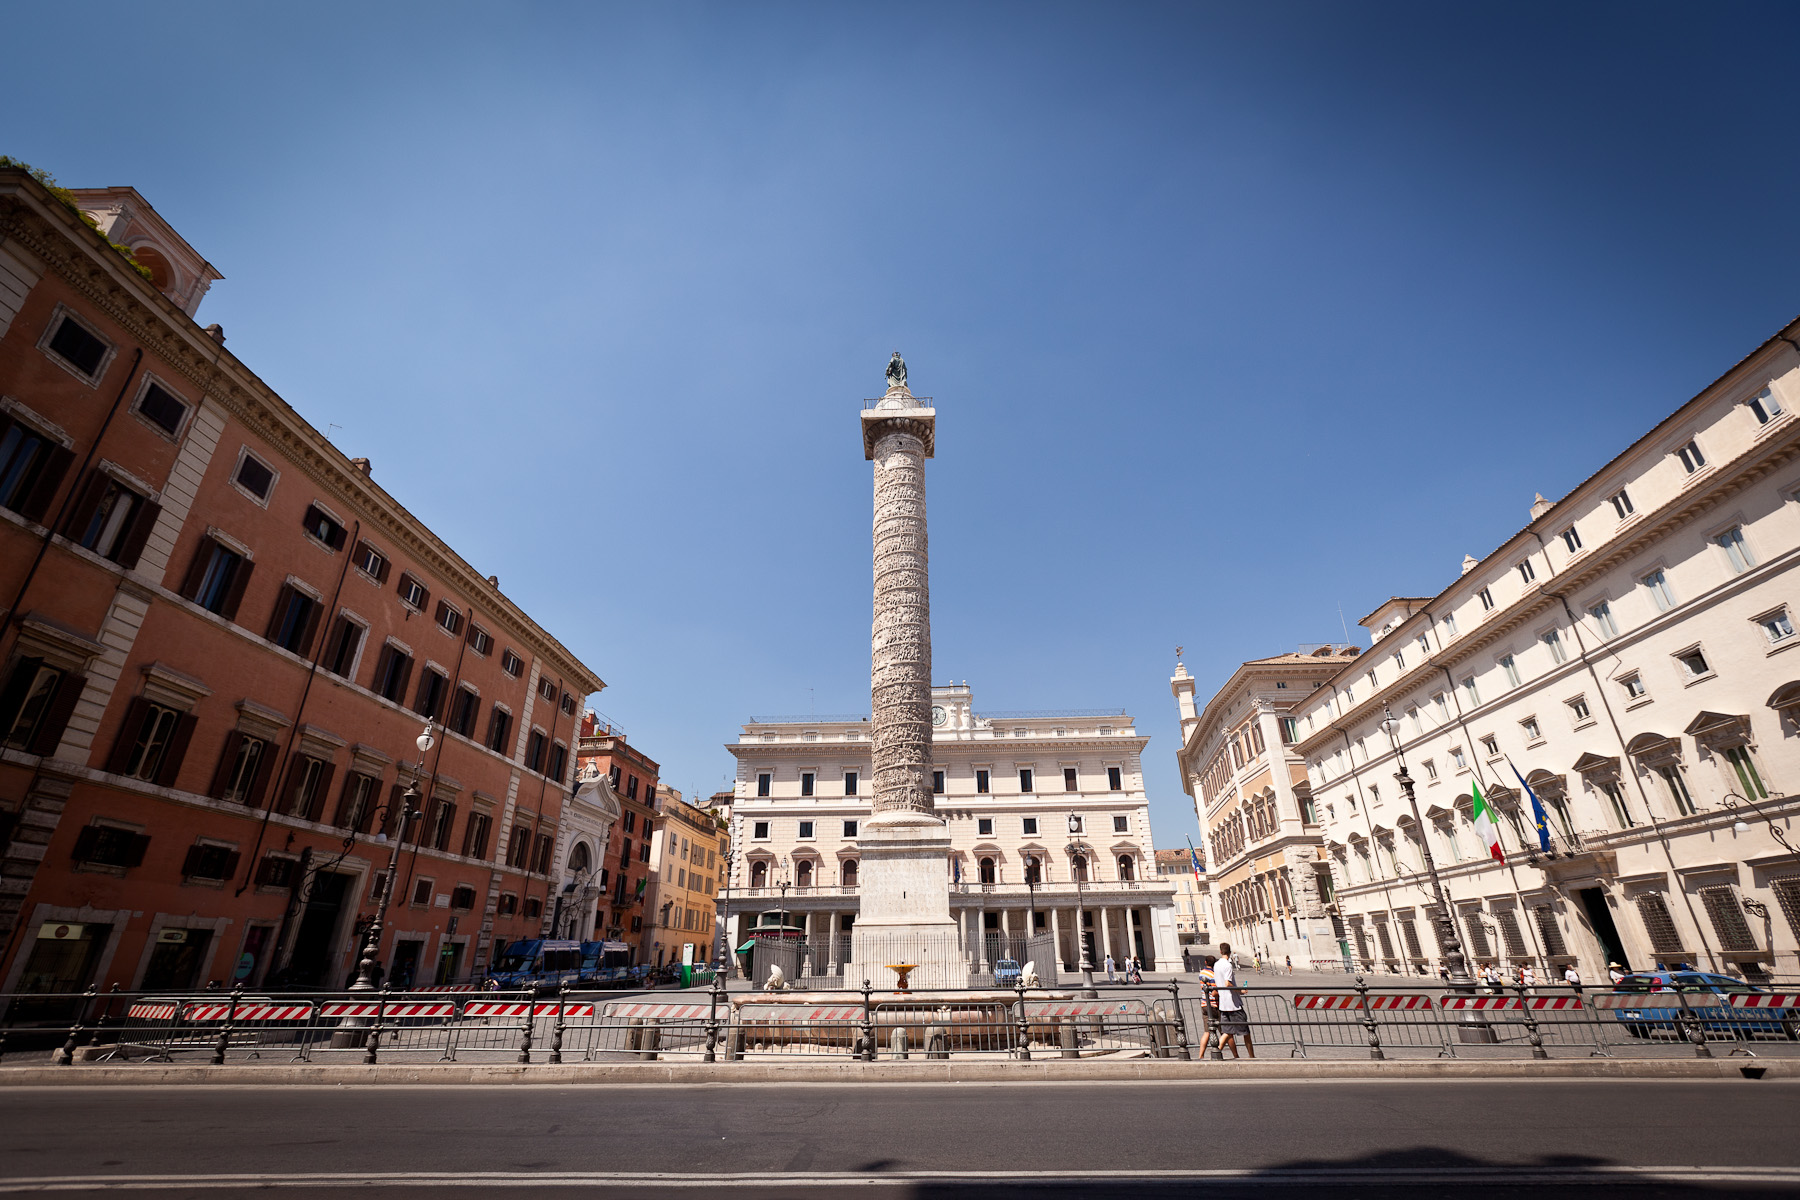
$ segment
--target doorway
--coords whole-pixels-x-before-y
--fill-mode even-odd
[[[301,987],[323,987],[330,965],[332,945],[352,877],[344,873],[329,872],[314,875],[284,976],[289,984]]]
[[[193,991],[200,982],[197,977],[206,951],[212,938],[212,931],[200,929],[172,929],[165,928],[159,934],[150,956],[141,987],[145,991]]]
[[[40,925],[18,985],[20,993],[80,993],[93,982],[100,955],[112,933],[110,925],[51,921]],[[26,995],[16,998],[5,1014],[12,1021],[71,1020],[81,1002],[79,996],[64,995],[53,999],[36,999]]]
[[[435,978],[435,983],[439,985],[453,984],[460,972],[464,945],[459,942],[444,944],[440,950]]]
[[[395,942],[392,969],[388,976],[395,990],[409,990],[414,986],[423,952],[424,942],[419,940],[404,940]]]
[[[1631,967],[1602,889],[1597,886],[1577,890],[1590,924],[1609,963],[1618,962],[1625,971],[1630,971]]]

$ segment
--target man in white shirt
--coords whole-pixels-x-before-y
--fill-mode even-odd
[[[1221,1050],[1229,1048],[1234,1059],[1239,1057],[1236,1044],[1237,1037],[1243,1038],[1245,1054],[1254,1059],[1254,1051],[1241,987],[1236,984],[1235,975],[1236,968],[1229,943],[1220,943],[1220,956],[1212,968],[1218,992],[1221,1033],[1219,1045]]]

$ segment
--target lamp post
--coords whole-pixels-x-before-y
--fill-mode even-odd
[[[1380,725],[1389,738],[1399,766],[1395,776],[1405,796],[1419,835],[1421,856],[1433,893],[1439,937],[1449,975],[1449,987],[1455,991],[1474,994],[1476,987],[1467,970],[1467,964],[1437,867],[1429,847],[1429,838],[1417,804],[1414,783],[1407,769],[1398,736],[1400,724],[1384,704],[1384,718]],[[1458,1029],[1462,1041],[1469,1042],[1493,1042],[1497,1040],[1490,1026],[1476,1018],[1472,1010],[1465,1010],[1465,1023]]]
[[[1084,885],[1087,857],[1084,853],[1082,870],[1074,870],[1073,858],[1085,848],[1076,838],[1082,831],[1082,819],[1079,814],[1072,812],[1067,817],[1067,825],[1071,838],[1069,848],[1072,870],[1077,888],[1076,930],[1079,955],[1079,968],[1082,974],[1084,998],[1097,998],[1093,976],[1093,965],[1089,954],[1085,922]]]
[[[373,975],[378,959],[385,918],[397,879],[398,859],[411,821],[420,815],[417,806],[421,796],[418,790],[418,773],[423,770],[426,755],[435,743],[429,723],[414,741],[420,753],[419,770],[403,794],[400,818],[392,846],[385,880],[374,919],[369,928],[362,950],[357,978],[348,990],[354,992],[376,991]]]
[[[1039,860],[1034,856],[1027,856],[1025,864],[1025,880],[1028,886],[1029,900],[1029,911],[1028,926],[1025,939],[1028,948],[1031,938],[1035,935],[1036,923],[1035,900],[1035,889],[1039,882],[1038,876],[1040,868]]]

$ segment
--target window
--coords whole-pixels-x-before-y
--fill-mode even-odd
[[[1646,689],[1639,674],[1634,672],[1621,678],[1619,682],[1626,695],[1627,699],[1637,699],[1646,696]]]
[[[554,744],[551,749],[547,774],[551,779],[560,783],[566,778],[567,758],[567,747],[559,742]]]
[[[1024,817],[1022,820],[1022,834],[1028,836],[1035,836],[1039,833],[1038,818],[1034,817]]]
[[[200,541],[181,593],[203,608],[229,620],[234,619],[253,565],[237,553],[210,537],[204,537]]]
[[[1417,636],[1417,644],[1420,654],[1428,657],[1430,653],[1430,649],[1429,640],[1426,634],[1422,633]]]
[[[1692,474],[1706,465],[1706,461],[1696,441],[1690,440],[1675,451],[1676,456],[1688,474]]]
[[[509,917],[517,913],[518,903],[518,896],[513,893],[507,892],[500,895],[497,904],[496,915],[502,917]]]
[[[633,832],[636,827],[636,813],[628,810],[623,815],[622,827],[625,832]]]
[[[265,856],[258,866],[255,881],[258,886],[280,888],[286,889],[292,886],[296,873],[298,864],[297,859],[272,853]]]
[[[479,695],[467,685],[459,685],[452,708],[448,725],[453,732],[465,737],[473,737],[479,710]]]
[[[353,553],[352,562],[355,567],[379,583],[384,583],[388,575],[389,561],[374,547],[365,541],[359,541]]]
[[[1437,711],[1437,724],[1440,726],[1447,723],[1449,718],[1449,712],[1447,699],[1444,694],[1438,693],[1432,698]]]
[[[1783,643],[1794,636],[1794,627],[1787,610],[1783,609],[1759,618],[1757,622],[1770,644]]]
[[[1480,701],[1474,676],[1464,678],[1462,685],[1465,693],[1465,697],[1471,708],[1479,707]]]
[[[493,639],[491,634],[480,626],[470,623],[467,639],[468,647],[479,655],[486,656],[491,652],[493,645]]]
[[[801,820],[798,824],[798,837],[801,839],[810,839],[814,838],[814,834],[815,822],[810,820]]]
[[[1523,583],[1530,584],[1535,578],[1535,570],[1529,559],[1525,559],[1516,564],[1516,568],[1520,575]]]
[[[994,820],[990,817],[982,817],[977,819],[978,833],[979,836],[992,836],[994,831]]]
[[[285,583],[278,595],[266,636],[269,642],[304,658],[310,653],[322,606],[314,599]]]
[[[72,317],[65,315],[48,342],[48,348],[82,375],[91,379],[95,378],[106,360],[110,346]]]
[[[1577,724],[1589,720],[1591,715],[1588,704],[1581,695],[1567,702],[1573,719]]]
[[[1410,723],[1412,732],[1414,736],[1418,736],[1422,734],[1422,725],[1418,709],[1410,706],[1407,710],[1407,717]]]
[[[1485,754],[1490,757],[1497,757],[1500,753],[1496,738],[1492,735],[1484,735],[1480,740],[1482,746]]]
[[[1462,771],[1467,769],[1466,764],[1466,760],[1463,751],[1460,747],[1451,747],[1450,753],[1455,769]]]
[[[246,736],[237,730],[227,736],[213,793],[217,798],[250,806],[259,805],[267,774],[274,764],[269,742],[264,739]]]
[[[1548,648],[1554,664],[1560,664],[1566,661],[1566,652],[1558,631],[1550,630],[1541,635],[1540,640]]]
[[[1665,571],[1659,568],[1640,578],[1641,582],[1650,594],[1656,607],[1659,612],[1666,612],[1675,605],[1668,584]]]
[[[1610,604],[1603,600],[1592,606],[1588,610],[1593,619],[1602,640],[1609,640],[1618,636],[1619,631],[1610,609]]]
[[[456,813],[456,804],[446,800],[437,800],[433,802],[431,815],[429,819],[426,843],[432,848],[442,852],[451,852],[452,836]]]
[[[1535,716],[1530,716],[1520,721],[1521,727],[1528,742],[1535,742],[1542,737],[1541,729]]]
[[[341,549],[346,539],[346,531],[340,523],[316,504],[311,504],[307,509],[303,518],[303,527],[308,535],[334,550]]]
[[[772,777],[770,772],[758,773],[756,783],[757,789],[756,793],[758,797],[770,797]]]
[[[565,715],[574,716],[576,709],[576,700],[575,696],[569,693],[564,693],[561,697],[559,708]]]
[[[1066,793],[1079,790],[1077,768],[1063,768],[1063,780]]]
[[[427,906],[431,903],[433,892],[434,880],[421,878],[415,881],[411,901],[413,906]]]
[[[52,439],[4,415],[0,415],[0,506],[13,510],[30,520],[39,520],[44,516],[73,458],[72,453]]]
[[[448,677],[437,671],[428,668],[422,672],[413,707],[416,713],[433,721],[441,719],[443,706],[448,689]]]
[[[181,872],[184,878],[211,881],[221,881],[229,879],[234,875],[240,859],[239,853],[229,845],[201,842],[190,847],[185,857]]]
[[[429,596],[429,591],[420,580],[409,572],[403,572],[398,585],[398,593],[403,603],[418,611],[423,611]]]
[[[527,825],[515,825],[512,830],[507,851],[507,865],[514,869],[524,869],[529,859],[531,830]],[[625,839],[626,858],[629,854],[629,839]]]
[[[534,728],[528,734],[524,765],[530,770],[541,773],[545,760],[548,742],[547,738],[543,732]]]
[[[1735,526],[1713,539],[1724,551],[1734,573],[1741,574],[1755,565],[1756,561],[1743,536],[1741,526]]]
[[[1576,527],[1571,526],[1565,530],[1560,535],[1568,552],[1572,554],[1582,549],[1582,542]]]
[[[1424,759],[1421,764],[1422,767],[1428,780],[1436,780],[1438,777],[1438,772],[1434,761],[1430,759]]]
[[[1747,748],[1742,746],[1722,748],[1720,753],[1733,769],[1744,795],[1751,799],[1767,799],[1769,792]]]
[[[1521,685],[1521,681],[1514,657],[1511,653],[1500,657],[1498,662],[1502,669],[1509,686],[1516,689]]]
[[[1450,637],[1455,637],[1457,634],[1457,629],[1454,613],[1445,613],[1443,619],[1443,625]]]
[[[95,470],[71,513],[64,532],[81,546],[128,569],[135,566],[160,511],[159,507],[107,474]]]
[[[448,633],[453,635],[461,632],[463,621],[463,615],[445,600],[440,600],[437,606],[435,618],[438,626]]]
[[[538,688],[538,696],[545,700],[553,702],[557,699],[559,692],[557,684],[547,676],[541,676]]]
[[[490,724],[486,744],[490,750],[503,754],[507,753],[512,715],[497,704],[491,709]]]
[[[1028,768],[1023,768],[1018,771],[1021,793],[1029,793],[1033,791],[1033,770]]]
[[[468,885],[458,885],[450,892],[450,908],[454,911],[469,911],[474,907],[476,899],[476,892],[474,888]]]
[[[384,698],[395,703],[402,703],[412,667],[412,656],[399,647],[390,644],[384,646],[371,682],[371,689]]]
[[[848,838],[854,838],[858,836],[858,821],[854,819],[847,819],[843,821],[843,837]]]
[[[1701,648],[1696,647],[1677,653],[1675,657],[1684,669],[1688,678],[1693,679],[1708,675],[1712,670]]]
[[[35,657],[21,657],[15,664],[0,698],[0,744],[42,755],[54,752],[87,680],[85,676],[66,670]],[[4,845],[4,836],[0,836],[0,845]]]
[[[109,768],[114,773],[164,786],[172,785],[195,720],[192,716],[138,696],[129,707]]]
[[[334,770],[333,764],[321,758],[305,754],[295,754],[288,768],[287,781],[275,806],[275,811],[285,815],[293,815],[305,820],[318,820],[322,816],[325,800]]]
[[[846,771],[843,776],[844,790],[844,796],[858,796],[859,776],[858,771]]]
[[[752,836],[754,840],[767,840],[770,835],[770,822],[766,820],[753,821]],[[628,850],[625,857],[629,858]]]
[[[1608,499],[1612,505],[1619,519],[1623,520],[1634,512],[1634,506],[1626,490],[1622,489]]]
[[[510,676],[517,678],[522,672],[524,665],[522,658],[510,648],[503,652],[501,662],[502,669]]]
[[[1747,406],[1760,424],[1767,425],[1784,411],[1770,388],[1764,388],[1761,392],[1746,401]]]
[[[1297,717],[1281,717],[1281,726],[1284,743],[1291,744],[1298,741]],[[1117,768],[1109,768],[1109,778],[1116,778]],[[1415,710],[1412,714],[1416,726],[1417,715]],[[1118,790],[1115,784],[1114,790]]]
[[[934,770],[932,773],[932,792],[935,794],[943,794],[945,790],[945,772],[941,770]]]
[[[340,797],[334,823],[337,827],[367,834],[371,829],[380,789],[380,780],[364,773],[353,772],[347,775]]]
[[[342,678],[350,678],[353,674],[365,631],[364,627],[340,615],[336,622],[322,664],[325,669]]]
[[[104,825],[91,825],[81,829],[71,853],[71,858],[76,862],[121,868],[131,868],[141,865],[150,837],[129,829]]]
[[[810,797],[815,794],[815,772],[805,771],[800,773],[801,796]]]
[[[1679,766],[1671,763],[1657,768],[1657,772],[1664,782],[1670,794],[1676,814],[1682,816],[1696,815],[1697,810]]]
[[[234,483],[260,503],[267,503],[277,475],[271,467],[245,449],[242,454],[234,476]]]
[[[1129,820],[1127,816],[1123,815],[1114,815],[1112,819],[1113,831],[1116,833],[1125,833],[1129,831]]]

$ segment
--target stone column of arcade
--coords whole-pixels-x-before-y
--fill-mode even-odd
[[[968,984],[957,928],[950,911],[947,863],[951,844],[946,824],[935,812],[931,784],[930,666],[931,662],[928,548],[924,463],[934,454],[935,410],[914,397],[906,385],[906,366],[897,351],[888,367],[885,397],[861,413],[865,458],[873,463],[873,613],[871,651],[873,814],[860,831],[860,910],[854,929],[853,961],[879,987],[892,987],[897,980],[888,965],[914,964],[913,987],[962,987]]]

